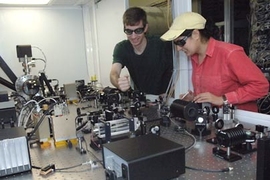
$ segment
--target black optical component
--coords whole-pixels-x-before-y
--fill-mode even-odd
[[[197,103],[185,101],[180,99],[177,99],[173,101],[170,107],[170,111],[173,116],[176,117],[182,118],[186,120],[193,121],[197,118],[199,110],[199,105]]]
[[[217,141],[220,146],[225,147],[230,147],[234,145],[237,145],[242,143],[245,142],[247,136],[246,135],[245,130],[244,132],[243,128],[237,127],[233,128],[224,130],[219,130],[216,136],[217,137]]]
[[[145,27],[141,27],[143,28],[138,28],[134,30],[128,29],[124,29],[124,32],[128,35],[132,35],[133,31],[135,34],[142,34],[144,31]]]

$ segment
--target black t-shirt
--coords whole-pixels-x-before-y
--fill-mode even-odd
[[[140,55],[135,54],[134,50],[129,40],[124,40],[120,42],[115,46],[113,56],[113,63],[122,63],[122,68],[127,67],[130,75],[134,83],[135,89],[143,92],[147,94],[151,94],[158,95],[166,92],[172,73],[173,68],[172,53],[172,47],[171,42],[166,42],[162,41],[159,37],[155,36],[150,36],[152,37],[147,37],[147,45],[143,53]]]

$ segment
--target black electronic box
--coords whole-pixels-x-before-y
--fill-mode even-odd
[[[181,145],[177,143],[157,135],[151,134],[131,138],[117,141],[109,143],[103,145],[102,153],[103,157],[103,163],[107,180],[116,180],[120,179],[127,180],[162,180],[175,178],[185,173],[185,148]]]

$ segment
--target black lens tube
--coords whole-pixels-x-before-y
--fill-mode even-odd
[[[178,117],[182,118],[186,120],[193,121],[197,118],[198,114],[199,107],[197,103],[186,101],[179,99],[173,101],[170,107],[170,112],[171,112],[173,117]]]

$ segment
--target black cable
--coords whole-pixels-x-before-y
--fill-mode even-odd
[[[96,161],[94,162],[97,162],[101,164],[102,167],[103,165],[103,161],[98,158],[93,152],[88,149],[88,145],[86,141],[85,142],[86,150],[89,154],[93,155],[92,156]],[[90,141],[91,141],[91,140],[90,139]]]
[[[191,137],[193,141],[191,145],[187,147],[185,147],[185,151],[187,152],[192,147],[193,147],[196,142],[196,140],[194,136],[186,131],[185,129],[181,127],[175,122],[170,118],[171,122],[172,122],[177,125],[176,126],[175,131],[187,136]],[[217,170],[213,170],[205,169],[198,168],[187,166],[184,167],[187,169],[199,171],[206,172],[214,173],[227,172],[234,170],[232,169],[234,168],[230,167],[226,168]]]
[[[94,162],[100,163],[101,166],[103,166],[103,161],[99,159],[96,155],[87,148],[87,152],[91,154],[96,161]]]
[[[174,121],[173,120],[170,116],[169,118],[170,120],[174,125],[175,123],[175,129],[174,129],[175,131],[180,133],[189,137],[191,137],[192,141],[193,140],[192,144],[187,147],[185,147],[185,151],[187,152],[189,150],[194,146],[196,142],[196,138],[191,134],[184,128],[179,125]]]
[[[266,94],[266,96],[262,98],[257,101],[258,106],[258,110],[260,113],[269,114],[270,114],[270,102],[269,104],[270,100],[270,94],[269,92],[267,96]]]
[[[88,149],[88,145],[85,139],[83,140],[86,148],[86,152],[90,153],[92,156],[96,161],[93,162],[97,162],[101,164],[102,167],[103,165],[103,161],[98,158],[95,154]],[[84,123],[80,126],[76,128],[76,130],[77,132],[83,128],[88,122],[87,120],[85,123]]]
[[[13,94],[9,97],[20,97],[25,101],[23,102],[27,102],[27,100],[25,99],[26,98],[21,95],[17,93],[14,94]]]
[[[191,167],[189,166],[185,166],[186,169],[194,170],[199,171],[205,172],[216,173],[224,172],[228,172],[233,170],[233,168],[231,167],[226,168],[217,170],[204,169]]]
[[[78,131],[82,129],[84,127],[85,127],[88,122],[89,121],[86,121],[84,122],[79,126],[76,128],[76,131]]]
[[[49,110],[44,111],[43,115],[42,116],[36,124],[34,128],[29,134],[27,138],[29,139],[27,140],[31,139],[31,138],[35,133],[38,129],[41,124],[47,115],[48,115],[53,111],[53,107],[57,104],[59,103],[54,103],[50,105],[48,109]]]
[[[64,170],[58,171],[56,172],[67,173],[76,173],[89,172],[90,169],[91,171],[91,168],[85,168],[87,169],[77,170],[78,169],[74,170]]]
[[[61,168],[56,168],[55,171],[61,171],[70,169],[78,167],[84,165],[82,164],[83,163],[79,164],[73,166]]]
[[[186,147],[185,148],[186,153],[188,150],[189,150],[195,145],[196,141],[195,137],[189,133],[187,133],[187,132],[184,128],[182,133],[181,131],[180,133],[189,137],[193,140],[191,145],[190,145]]]
[[[37,169],[41,169],[41,167],[33,166],[31,166],[32,168]]]
[[[84,165],[84,163],[80,163],[82,164],[79,164],[72,166],[61,168],[55,168],[55,171],[61,171],[70,169],[78,167]],[[32,168],[37,169],[42,169],[42,167],[35,166],[31,166]]]

